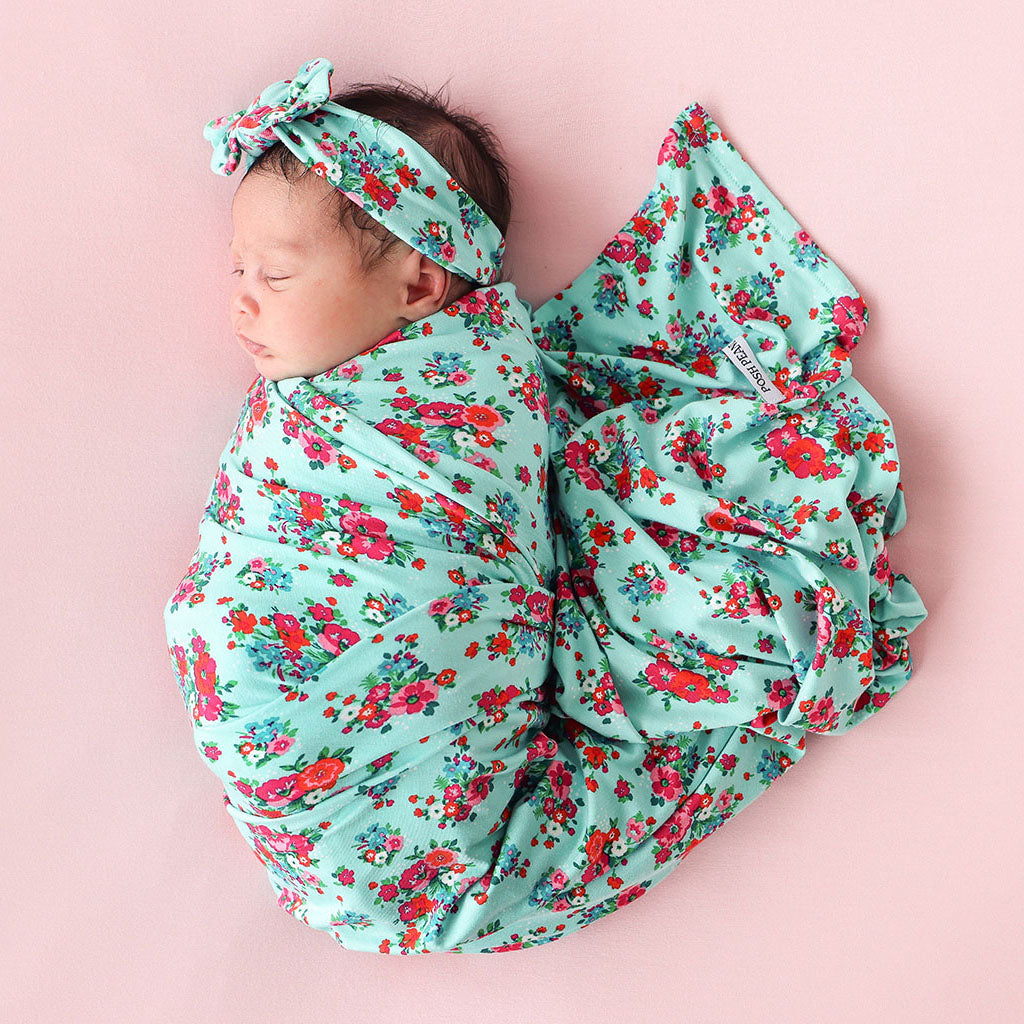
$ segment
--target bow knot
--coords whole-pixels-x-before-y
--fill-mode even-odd
[[[274,128],[314,112],[330,99],[330,76],[333,69],[331,62],[324,58],[315,58],[302,67],[294,78],[275,82],[263,89],[247,107],[234,113],[213,119],[204,127],[204,136],[212,145],[211,169],[223,175],[230,175],[244,162],[243,169],[254,159],[280,141],[282,135]]]

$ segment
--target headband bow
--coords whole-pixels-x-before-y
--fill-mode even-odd
[[[226,177],[281,141],[305,165],[324,178],[395,235],[443,267],[481,284],[493,284],[499,273],[506,243],[498,227],[461,185],[424,147],[389,123],[329,101],[332,63],[323,57],[308,61],[293,78],[269,84],[245,109],[210,120],[203,131],[213,148],[210,169]]]

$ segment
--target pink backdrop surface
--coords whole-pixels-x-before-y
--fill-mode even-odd
[[[0,291],[4,505],[4,710],[2,1012],[19,1021],[617,1021],[1006,1021],[1019,1012],[1022,902],[1020,541],[1021,347],[1020,136],[1019,13],[990,0],[953,16],[930,3],[512,3],[224,2],[116,3],[81,6],[5,5],[0,206],[6,277]],[[917,585],[931,616],[911,637],[916,675],[880,716],[842,737],[819,737],[804,760],[637,903],[562,941],[514,954],[401,958],[349,952],[277,909],[264,873],[222,808],[220,787],[198,758],[165,647],[161,611],[192,553],[205,494],[254,368],[231,337],[227,309],[231,181],[212,174],[202,126],[317,55],[334,61],[334,86],[395,76],[437,87],[496,127],[512,167],[515,205],[508,263],[523,296],[536,306],[583,269],[647,194],[663,133],[685,104],[698,99],[786,206],[860,289],[872,314],[853,369],[895,421],[909,521],[891,545],[894,566]]]

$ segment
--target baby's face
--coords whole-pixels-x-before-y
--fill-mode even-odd
[[[241,346],[253,356],[257,372],[272,380],[322,373],[368,349],[406,323],[430,312],[416,289],[410,292],[406,285],[419,280],[419,254],[404,242],[396,250],[401,254],[368,274],[361,269],[356,241],[339,224],[331,202],[332,186],[312,173],[291,184],[277,174],[247,174],[236,191],[232,207],[234,230],[230,250],[234,279],[230,309],[232,328]],[[438,285],[435,274],[434,287],[444,293],[444,280]]]

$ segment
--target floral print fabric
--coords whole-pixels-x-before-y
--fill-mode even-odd
[[[810,734],[840,735],[880,710],[913,672],[907,636],[928,614],[910,581],[891,567],[886,543],[907,522],[892,422],[852,374],[850,358],[869,316],[851,282],[769,191],[698,102],[676,117],[658,154],[656,183],[633,216],[571,285],[533,312],[508,283],[483,287],[317,377],[253,381],[211,487],[192,561],[164,610],[169,650],[200,755],[225,786],[225,808],[264,867],[281,908],[350,949],[396,954],[507,951],[557,940],[638,899],[806,754]],[[739,339],[782,397],[765,402],[724,349]]]

